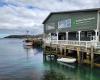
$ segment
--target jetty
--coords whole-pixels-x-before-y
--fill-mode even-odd
[[[43,23],[44,27],[44,34],[43,39],[44,43],[44,58],[46,58],[45,56],[50,55],[54,55],[56,57],[62,57],[66,58],[67,57],[73,57],[77,59],[77,63],[79,64],[83,64],[83,63],[87,64],[91,64],[90,65],[92,69],[95,65],[96,66],[100,67],[100,8],[96,8],[94,9],[90,9],[80,10],[70,11],[54,12],[50,13],[46,19],[45,19]]]

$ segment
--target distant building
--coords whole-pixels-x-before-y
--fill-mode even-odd
[[[68,44],[72,45],[76,45],[85,46],[87,47],[91,45],[92,43],[93,45],[93,46],[97,47],[98,43],[99,41],[100,43],[100,8],[95,8],[97,9],[93,9],[79,10],[72,11],[58,12],[54,12],[50,13],[48,17],[44,20],[43,25],[44,23],[44,35],[45,33],[44,37],[45,43],[57,44],[70,45]]]

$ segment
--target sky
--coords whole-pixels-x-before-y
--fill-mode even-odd
[[[26,31],[29,30],[29,34],[35,35],[40,34],[44,33],[43,32],[43,25],[42,23],[47,16],[48,16],[50,12],[66,11],[73,10],[85,9],[96,8],[100,8],[100,0],[0,0],[0,37],[1,37],[9,35],[17,34],[19,35],[26,34]]]

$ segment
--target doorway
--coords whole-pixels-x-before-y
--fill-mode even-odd
[[[66,33],[62,32],[58,34],[58,40],[66,40]]]

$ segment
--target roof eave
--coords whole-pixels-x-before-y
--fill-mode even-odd
[[[64,13],[75,12],[79,12],[92,11],[96,11],[100,10],[100,8],[95,8],[93,9],[87,9],[79,10],[67,11],[55,12],[51,12],[47,17],[42,23],[42,24],[46,24],[45,23],[49,18],[52,14],[59,14]]]

